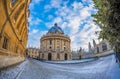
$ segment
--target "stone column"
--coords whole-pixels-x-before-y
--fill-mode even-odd
[[[45,50],[47,50],[47,40],[45,40]]]
[[[60,50],[62,50],[62,37],[60,40]]]
[[[54,50],[56,50],[55,47],[56,49],[55,45],[56,47],[55,43],[56,45],[56,39],[54,39]]]
[[[69,44],[69,52],[71,50],[70,47],[71,49],[70,45],[70,41],[68,42]]]

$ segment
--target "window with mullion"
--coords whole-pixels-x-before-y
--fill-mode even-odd
[[[8,40],[5,36],[4,39],[3,46],[1,46],[5,49],[7,49]]]
[[[17,0],[12,0],[12,6],[16,1]]]

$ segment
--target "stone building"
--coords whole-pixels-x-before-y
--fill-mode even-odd
[[[104,39],[104,41],[103,39],[100,43],[95,45],[94,48],[94,53],[100,53],[112,50],[112,48],[108,41]]]
[[[27,18],[29,17],[29,13],[28,6],[31,1],[32,0],[0,0],[0,68],[8,67],[9,66],[20,62],[25,60],[25,52],[28,36],[28,23]]]
[[[87,53],[86,51],[86,53],[83,57],[85,58],[90,57],[94,57],[98,56],[96,57],[107,55],[114,53],[113,52],[112,48],[108,41],[104,39],[105,40],[100,41],[97,45],[94,39],[93,42],[93,48],[89,42],[88,47],[89,49]]]
[[[41,52],[40,53],[40,58],[44,60],[66,60],[71,59],[71,50],[70,43],[71,41],[69,37],[65,35],[63,31],[57,24],[56,22],[53,27],[49,29],[49,30],[46,35],[43,35],[40,40],[40,45],[41,43],[40,48]]]
[[[82,57],[85,52],[83,48],[81,47],[80,46],[79,50],[75,51],[72,51],[72,59],[75,60],[82,59],[84,57]]]
[[[90,42],[89,41],[88,48],[89,53],[92,53],[93,51],[92,47]]]
[[[40,53],[38,48],[29,47],[29,49],[28,47],[26,51],[28,52],[26,52],[27,56],[27,57],[31,58],[40,59]]]

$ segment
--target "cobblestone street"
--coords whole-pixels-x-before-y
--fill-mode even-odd
[[[0,79],[119,79],[120,77],[120,70],[116,62],[115,61],[114,55],[109,55],[111,56],[103,57],[102,57],[97,60],[89,62],[84,63],[68,64],[53,64],[47,63],[32,59],[27,59],[22,63],[18,65],[11,68],[7,69],[3,71],[1,71]]]

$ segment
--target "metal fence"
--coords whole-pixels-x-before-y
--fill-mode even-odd
[[[120,53],[115,53],[116,61],[119,65],[120,67]]]

